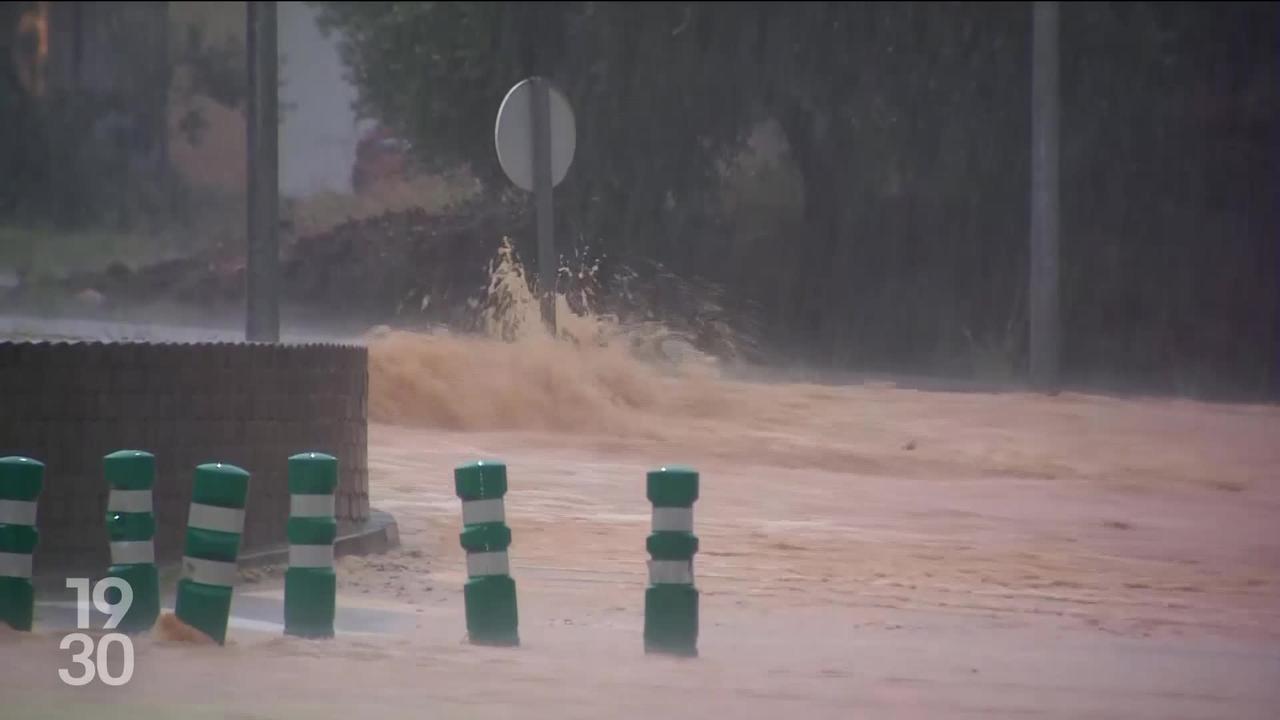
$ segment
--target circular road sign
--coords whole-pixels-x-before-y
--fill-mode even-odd
[[[532,110],[532,79],[525,79],[511,88],[500,105],[495,126],[495,142],[500,165],[513,183],[527,191],[534,191],[533,171]],[[565,177],[573,159],[576,143],[576,127],[573,113],[567,98],[547,81],[549,101],[550,151],[552,186],[558,185]]]

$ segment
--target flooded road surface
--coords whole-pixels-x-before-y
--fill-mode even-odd
[[[340,560],[340,605],[412,614],[417,620],[399,633],[344,634],[330,642],[310,642],[241,627],[225,649],[140,638],[134,679],[125,687],[64,688],[55,669],[72,664],[54,633],[0,633],[0,692],[7,717],[68,717],[81,710],[105,717],[387,718],[779,718],[1272,718],[1280,704],[1280,408],[1094,397],[920,392],[880,384],[847,387],[731,382],[709,367],[673,367],[635,361],[636,349],[393,334],[371,339],[371,504],[396,516],[403,546],[387,555]],[[701,600],[700,658],[686,662],[643,655],[641,633],[649,507],[644,494],[644,471],[669,462],[693,464],[703,473],[694,526],[702,548],[694,564]],[[497,457],[509,463],[512,571],[519,590],[522,646],[517,649],[476,648],[465,644],[461,589],[465,573],[451,469],[464,461]],[[237,591],[262,597],[279,594],[279,571],[262,574]]]

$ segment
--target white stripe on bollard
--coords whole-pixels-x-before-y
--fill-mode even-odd
[[[183,577],[198,583],[215,586],[234,587],[238,578],[238,570],[236,562],[228,562],[214,561],[187,556],[183,557]]]
[[[295,568],[322,568],[334,566],[334,553],[332,545],[289,545],[289,566]]]
[[[153,511],[152,490],[118,490],[112,489],[109,494],[107,510],[111,512],[132,513],[148,513]]]
[[[6,524],[32,526],[36,525],[37,501],[28,501],[6,500],[0,499],[0,524]]]
[[[462,503],[463,525],[504,522],[505,518],[504,503],[504,498],[491,498],[493,499],[466,501]]]
[[[334,496],[330,494],[292,494],[290,504],[290,517],[311,517],[332,518],[334,514]]]
[[[661,507],[655,506],[652,510],[652,531],[657,532],[669,531],[676,532],[693,532],[693,507]]]
[[[244,518],[244,510],[240,509],[228,508],[196,503],[191,503],[187,527],[238,534],[242,534]]]
[[[649,560],[649,567],[650,584],[675,584],[692,585],[694,580],[693,575],[692,561],[674,560]]]
[[[0,577],[32,578],[32,555],[21,553],[12,553],[0,552]]]
[[[112,564],[154,564],[154,547],[151,540],[144,541],[119,541],[110,543]]]
[[[507,551],[499,552],[471,553],[467,554],[467,569],[469,577],[474,577],[496,575],[509,575],[509,560]]]

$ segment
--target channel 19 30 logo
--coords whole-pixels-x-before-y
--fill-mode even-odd
[[[115,629],[131,607],[134,597],[131,585],[121,578],[109,577],[92,584],[88,578],[67,578],[66,586],[76,591],[77,628],[82,632],[73,632],[63,637],[58,648],[72,651],[72,668],[58,668],[59,677],[66,684],[72,686],[85,686],[97,679],[109,686],[123,686],[131,680],[134,670],[134,648],[130,637],[122,633],[108,632],[96,638],[82,631],[91,629],[91,605],[107,617],[101,629],[109,631]],[[120,657],[119,672],[113,672],[114,657]],[[112,652],[118,645],[119,653]]]

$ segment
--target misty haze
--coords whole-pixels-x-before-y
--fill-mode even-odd
[[[9,2],[0,7],[0,690],[5,718],[108,717],[574,717],[1272,718],[1280,704],[1280,163],[1280,11],[1274,3]],[[79,625],[69,578],[136,577],[137,564],[156,577],[154,617],[125,622],[131,680],[68,688],[66,633],[112,631]],[[155,454],[116,471],[120,450]]]

